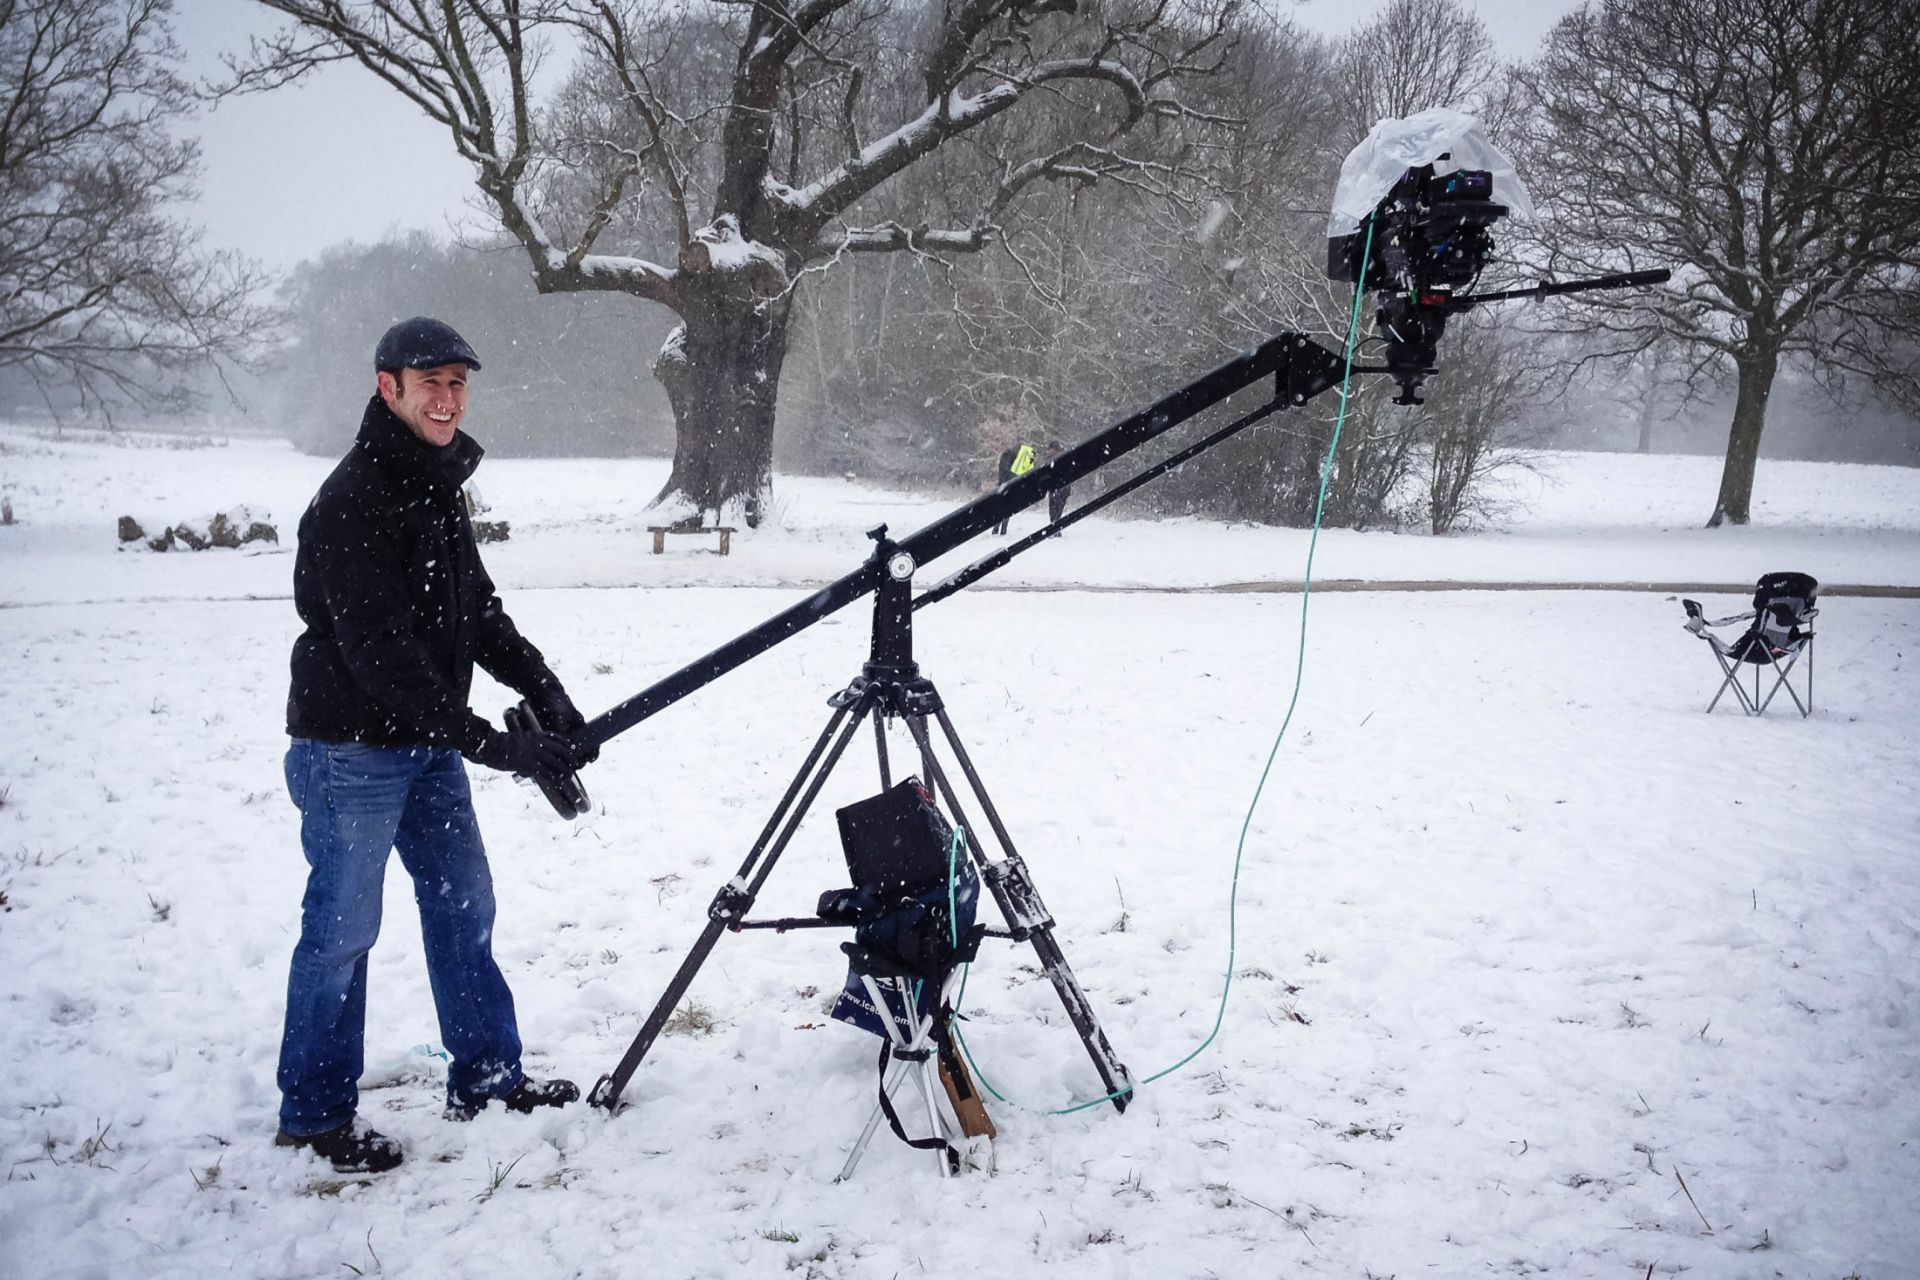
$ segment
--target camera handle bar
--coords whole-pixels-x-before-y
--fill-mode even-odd
[[[1670,269],[1662,269],[1617,274],[1562,282],[1546,281],[1532,287],[1480,294],[1469,294],[1449,297],[1448,307],[1449,311],[1465,312],[1483,303],[1529,299],[1542,300],[1548,297],[1597,290],[1641,287],[1667,282],[1671,277]]]
[[[1526,299],[1543,300],[1549,297],[1595,290],[1638,287],[1666,282],[1672,274],[1667,268],[1561,282],[1546,281],[1532,287],[1484,294],[1456,294],[1446,289],[1427,288],[1395,289],[1384,292],[1378,315],[1379,326],[1387,340],[1384,368],[1356,368],[1353,372],[1386,373],[1401,387],[1394,404],[1413,407],[1424,403],[1419,393],[1423,380],[1436,373],[1437,348],[1449,316],[1464,313],[1486,303]]]

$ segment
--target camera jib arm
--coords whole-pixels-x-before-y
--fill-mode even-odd
[[[1305,334],[1286,331],[1047,462],[897,542],[885,539],[884,529],[875,532],[876,550],[860,567],[592,719],[579,736],[596,745],[603,744],[804,629],[890,583],[910,592],[912,575],[922,567],[1042,500],[1050,491],[1076,482],[1268,376],[1276,378],[1274,400],[1258,416],[1303,403],[1340,383],[1343,359]],[[1110,490],[1071,514],[1066,524],[1121,494],[1122,489]],[[892,575],[902,553],[912,561],[903,579]],[[1157,469],[1126,483],[1133,487],[1165,472]],[[882,632],[881,613],[876,613],[876,661]],[[1227,433],[1217,433],[1202,446],[1220,443]],[[886,614],[900,615],[897,595]],[[1183,451],[1181,462],[1201,450]]]
[[[1053,932],[1054,923],[931,682],[922,676],[914,655],[911,617],[916,608],[955,592],[1009,561],[1013,555],[1274,412],[1304,402],[1342,382],[1343,359],[1303,334],[1283,333],[1061,455],[897,542],[882,525],[869,533],[875,547],[859,568],[592,720],[582,736],[602,744],[812,624],[870,593],[875,596],[869,654],[860,676],[830,699],[832,714],[738,871],[710,903],[706,925],[617,1066],[597,1082],[589,1098],[598,1107],[617,1111],[626,1086],[724,933],[752,928],[792,928],[820,924],[813,920],[754,921],[747,915],[801,820],[865,719],[872,717],[882,787],[892,784],[883,720],[902,718],[914,740],[924,782],[941,796],[1007,926],[993,935],[1030,944],[1091,1058],[1108,1099],[1120,1110],[1132,1099],[1133,1080],[1111,1047]],[[915,570],[1040,501],[1051,490],[1075,482],[1268,376],[1276,379],[1272,400],[1187,449],[1091,500],[1039,535],[995,552],[917,599],[912,595]],[[935,727],[970,794],[963,797],[933,749]],[[990,829],[1003,856],[989,859],[980,838]],[[987,828],[975,828],[965,810],[978,802]]]
[[[595,718],[580,735],[598,746],[869,593],[875,596],[870,651],[860,676],[829,698],[830,718],[734,877],[711,900],[706,927],[620,1061],[591,1091],[592,1104],[611,1110],[724,931],[846,923],[823,903],[817,918],[754,921],[747,917],[778,860],[848,745],[871,717],[882,789],[892,787],[886,723],[902,719],[919,755],[921,784],[943,801],[956,835],[947,863],[964,856],[990,891],[1008,927],[997,936],[1031,944],[1098,1072],[1106,1100],[1124,1110],[1134,1089],[1053,935],[1053,923],[933,684],[922,674],[914,656],[912,621],[915,610],[955,594],[1043,540],[1273,413],[1301,404],[1359,374],[1385,374],[1400,386],[1399,404],[1418,404],[1420,384],[1434,369],[1447,317],[1486,302],[1657,283],[1667,272],[1644,272],[1477,296],[1454,291],[1472,287],[1494,249],[1488,229],[1509,212],[1494,196],[1499,180],[1490,166],[1435,174],[1436,160],[1503,161],[1466,117],[1438,120],[1383,121],[1349,158],[1340,182],[1378,197],[1356,229],[1329,236],[1328,275],[1379,297],[1376,324],[1385,345],[1383,366],[1364,368],[1297,331],[1279,334],[1097,435],[896,542],[882,525],[871,532],[874,550],[857,569]],[[1273,396],[1263,404],[1013,544],[999,547],[915,599],[912,582],[919,568],[1267,377],[1274,378]],[[588,805],[576,778],[541,783],[557,810],[570,817]],[[934,747],[935,726],[970,794],[961,796]],[[1001,854],[996,860],[965,810],[977,802]],[[1397,169],[1407,143],[1416,142],[1432,159]],[[936,1140],[945,1128],[924,1075],[922,1085]],[[1431,132],[1444,124],[1458,138],[1433,155]],[[875,1114],[841,1176],[849,1174],[878,1121]],[[881,1110],[890,1087],[882,1054]],[[948,1080],[958,1114],[960,1091]]]
[[[911,615],[1001,568],[1017,555],[1265,418],[1342,385],[1348,374],[1386,374],[1402,382],[1410,370],[1391,360],[1386,367],[1359,367],[1302,332],[1283,332],[1058,456],[896,542],[883,525],[869,532],[875,547],[860,567],[591,720],[580,736],[599,746],[797,633],[869,594],[875,595],[869,656],[860,676],[828,700],[833,713],[736,874],[709,905],[707,925],[616,1068],[596,1083],[589,1100],[603,1109],[618,1110],[623,1091],[725,931],[820,926],[825,920],[749,921],[748,913],[797,827],[864,720],[873,718],[882,787],[891,785],[884,720],[904,719],[920,756],[923,781],[943,799],[1008,927],[992,935],[1032,944],[1100,1076],[1107,1100],[1121,1110],[1132,1097],[1133,1080],[1110,1046],[1053,933],[1053,923],[933,684],[922,676],[914,656]],[[1273,398],[1038,530],[978,560],[915,598],[912,579],[923,566],[1267,377],[1274,378]],[[1449,311],[1500,299],[1652,282],[1666,273],[1644,273],[1501,294],[1448,298]],[[963,800],[934,752],[931,726],[937,726],[972,795]],[[990,860],[963,808],[977,800],[1004,856]],[[581,807],[550,790],[556,810],[571,818]]]
[[[1074,509],[1061,521],[997,551],[943,581],[913,601],[915,609],[937,602],[992,572],[1032,546],[1272,414],[1304,403],[1341,383],[1344,359],[1304,333],[1285,331],[1075,447],[899,541],[883,543],[884,529],[877,534],[875,553],[857,569],[592,719],[581,733],[584,739],[599,746],[811,625],[892,582],[908,584],[917,570],[1033,505],[1055,489],[1072,484],[1270,375],[1275,378],[1274,399],[1250,414]],[[1488,294],[1446,295],[1434,304],[1453,314],[1485,303],[1660,283],[1671,273],[1659,270],[1564,282],[1546,282],[1530,288]],[[1354,374],[1385,375],[1403,382],[1412,371],[1390,360],[1386,366],[1353,366]],[[902,553],[912,561],[905,580],[890,576]],[[1416,371],[1421,378],[1435,371],[1429,362]],[[576,811],[556,804],[567,817]],[[900,614],[896,600],[889,616]]]

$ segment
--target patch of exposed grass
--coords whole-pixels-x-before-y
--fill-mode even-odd
[[[711,1034],[718,1028],[718,1021],[710,1008],[690,1001],[675,1011],[663,1026],[661,1034],[670,1035],[702,1036]]]

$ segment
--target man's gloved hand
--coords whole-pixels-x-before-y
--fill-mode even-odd
[[[557,682],[527,697],[542,728],[569,740],[579,753],[579,764],[584,765],[597,759],[599,752],[598,746],[577,741],[576,736],[585,726],[585,718],[578,710],[562,686]]]
[[[490,732],[480,747],[468,755],[473,761],[486,767],[536,779],[558,780],[577,770],[585,761],[579,748],[562,736],[544,731],[495,731]]]

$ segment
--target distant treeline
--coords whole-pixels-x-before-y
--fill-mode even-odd
[[[1516,159],[1539,217],[1499,222],[1488,287],[1665,264],[1677,273],[1668,287],[1463,315],[1452,322],[1423,408],[1392,406],[1378,380],[1359,383],[1334,449],[1335,395],[1272,419],[1142,492],[1134,510],[1301,525],[1323,509],[1329,525],[1455,528],[1485,510],[1486,478],[1536,445],[1726,451],[1709,522],[1746,522],[1760,454],[1912,462],[1920,435],[1920,65],[1908,47],[1920,0],[1611,0],[1566,14],[1529,59],[1505,62],[1466,0],[1388,0],[1343,40],[1321,40],[1264,8],[1233,3],[958,7],[922,0],[822,8],[804,40],[766,38],[761,6],[434,6],[347,43],[326,5],[279,5],[307,25],[262,78],[349,57],[424,89],[418,101],[463,139],[489,219],[454,244],[423,233],[333,247],[289,273],[269,309],[257,267],[203,247],[189,219],[198,155],[171,131],[200,101],[150,0],[24,0],[0,26],[0,98],[12,94],[0,199],[0,414],[218,421],[236,390],[248,420],[325,455],[345,448],[372,387],[371,348],[392,321],[424,312],[454,323],[482,355],[470,426],[500,455],[674,453],[668,491],[705,509],[736,502],[750,522],[777,472],[827,472],[914,486],[984,487],[1009,444],[1080,440],[1281,331],[1301,330],[1337,347],[1348,330],[1352,294],[1326,280],[1327,206],[1341,160],[1376,122],[1442,106],[1472,112]],[[578,56],[535,102],[527,78],[474,70],[512,63],[562,28]],[[1369,305],[1360,310],[1363,363],[1380,354]],[[36,32],[71,29],[80,59]]]
[[[956,487],[986,485],[998,452],[1016,438],[1078,440],[1263,337],[1262,325],[1312,327],[1340,301],[1309,269],[1319,220],[1296,219],[1291,278],[1280,287],[1273,264],[1223,263],[1222,226],[1133,225],[1123,201],[1065,207],[1072,240],[1103,246],[1076,254],[1082,271],[1059,278],[1073,301],[1071,317],[1037,301],[1007,258],[852,258],[801,282],[793,344],[782,379],[776,459],[782,471]],[[344,450],[373,387],[371,346],[392,321],[421,312],[447,318],[467,335],[482,358],[469,426],[497,456],[665,456],[673,447],[671,412],[650,367],[674,320],[666,310],[616,294],[536,295],[519,250],[458,243],[417,232],[372,244],[342,243],[294,269],[280,291],[287,340],[246,389],[248,415],[317,454]],[[1334,522],[1359,525],[1432,523],[1436,461],[1445,482],[1449,442],[1475,470],[1500,460],[1497,443],[1627,450],[1679,451],[1713,453],[1723,447],[1729,389],[1701,386],[1693,401],[1641,374],[1568,383],[1512,367],[1515,343],[1488,328],[1464,332],[1426,412],[1387,409],[1376,392],[1356,398],[1353,441],[1330,502]],[[1190,466],[1151,494],[1150,511],[1291,522],[1310,519],[1317,457],[1331,424],[1332,398]],[[1870,401],[1839,403],[1805,380],[1783,379],[1765,449],[1769,456],[1914,464],[1917,434],[1910,416]],[[1091,269],[1120,246],[1136,265]],[[1302,188],[1332,177],[1324,158],[1309,177],[1290,175]],[[1576,347],[1535,342],[1569,361]],[[1292,317],[1281,306],[1287,292],[1301,305]],[[1444,508],[1442,528],[1468,513]],[[1249,289],[1249,272],[1270,279]]]
[[[1325,279],[1326,203],[1342,158],[1376,120],[1443,103],[1478,113],[1496,138],[1510,138],[1542,204],[1583,210],[1549,136],[1533,136],[1540,104],[1580,89],[1579,67],[1547,55],[1586,38],[1579,22],[1563,23],[1533,64],[1503,64],[1482,24],[1456,0],[1395,0],[1344,41],[1321,40],[1281,20],[1241,24],[1216,72],[1184,90],[1198,116],[1241,123],[1222,137],[1167,124],[1128,136],[1146,167],[1131,181],[1058,180],[1028,188],[980,253],[854,253],[798,271],[791,288],[792,326],[778,373],[775,471],[843,474],[892,483],[973,488],[991,483],[998,454],[1015,441],[1079,440],[1283,329],[1302,329],[1338,346],[1352,296]],[[296,269],[284,286],[286,344],[255,398],[304,448],[331,453],[344,446],[371,386],[370,347],[389,322],[419,312],[447,318],[473,341],[487,367],[477,379],[471,426],[498,454],[667,454],[675,445],[670,408],[652,367],[677,318],[669,309],[616,293],[536,293],[526,251],[495,229],[491,243],[449,244],[420,233],[372,245],[341,245]],[[1667,315],[1652,294],[1615,299],[1650,312],[1518,307],[1456,319],[1422,410],[1387,405],[1388,388],[1369,381],[1353,398],[1325,497],[1330,525],[1455,528],[1481,510],[1482,481],[1535,446],[1711,452],[1726,449],[1740,359],[1714,347],[1749,322]],[[1143,492],[1138,510],[1296,524],[1312,519],[1339,399],[1331,396],[1266,423]],[[1913,463],[1920,432],[1912,415],[1867,397],[1864,377],[1845,395],[1824,388],[1864,362],[1820,364],[1788,345],[1761,449],[1766,455]],[[997,156],[955,147],[876,190],[859,211],[865,224],[913,227],[931,210],[965,211],[997,182]],[[1582,241],[1516,225],[1503,223],[1496,287],[1532,279],[1571,245],[1603,255],[1636,248],[1649,232],[1606,225]],[[645,186],[614,208],[598,247],[673,265],[681,248],[661,189]],[[725,22],[680,30],[680,71],[723,95],[738,35]],[[561,148],[538,189],[558,220],[583,173]],[[1042,126],[1061,148],[1088,131],[1070,98]],[[612,101],[583,68],[560,105]],[[692,150],[691,187],[717,185],[714,152]],[[1661,110],[1661,87],[1638,86],[1633,106]]]
[[[448,320],[471,342],[485,367],[476,377],[469,426],[491,451],[508,456],[617,456],[658,453],[671,449],[671,425],[664,396],[649,369],[672,318],[659,309],[614,293],[537,298],[528,282],[524,256],[439,241],[423,232],[368,245],[343,243],[296,267],[281,288],[287,341],[263,368],[255,409],[272,420],[305,452],[338,453],[351,439],[374,387],[373,348],[381,333],[396,320],[423,313]]]

